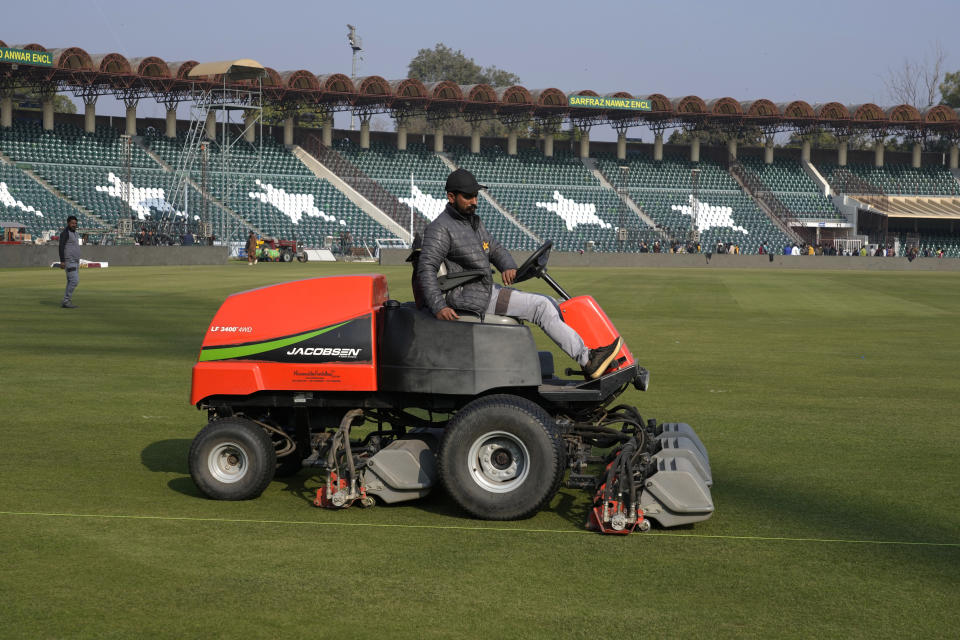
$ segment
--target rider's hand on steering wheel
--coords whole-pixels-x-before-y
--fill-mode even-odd
[[[502,273],[502,280],[504,284],[508,286],[512,285],[515,279],[517,271],[516,269],[508,269]]]

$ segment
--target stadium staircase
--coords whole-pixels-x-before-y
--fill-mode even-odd
[[[0,217],[5,221],[16,222],[23,225],[27,233],[36,238],[47,233],[53,235],[66,226],[66,220],[70,215],[77,216],[80,228],[91,228],[96,226],[96,221],[90,218],[72,202],[53,193],[32,176],[16,166],[6,154],[0,154]]]
[[[781,231],[795,243],[802,244],[803,240],[791,227],[796,221],[795,217],[789,207],[753,172],[732,156],[729,160],[729,170],[730,174],[743,190],[752,197],[759,207]]]
[[[0,182],[6,183],[8,192],[14,199],[4,198],[3,217],[22,223],[31,235],[39,235],[46,231],[55,232],[64,227],[68,216],[75,215],[81,228],[95,228],[108,226],[102,218],[58,188],[41,174],[43,165],[36,162],[37,157],[47,161],[56,160],[57,135],[49,132],[44,136],[37,136],[41,129],[32,123],[16,122],[12,128],[0,130],[0,165],[3,169]]]
[[[795,241],[793,235],[789,235],[771,219],[741,187],[729,172],[727,167],[715,162],[705,161],[694,163],[683,157],[669,154],[659,161],[654,161],[648,152],[629,152],[625,160],[619,160],[610,154],[597,154],[597,165],[606,176],[620,175],[620,166],[627,166],[626,178],[629,195],[657,225],[671,237],[681,242],[690,237],[694,210],[697,214],[700,242],[703,251],[710,251],[718,244],[737,244],[744,253],[754,253],[762,242],[768,249],[778,249]],[[696,197],[694,193],[693,169],[697,169]]]
[[[397,237],[409,243],[410,237],[409,228],[402,226],[395,220],[385,213],[365,196],[345,181],[315,156],[299,145],[294,145],[292,152],[317,178],[327,181],[336,188],[351,202],[364,213],[376,221],[389,232],[391,237]]]
[[[792,219],[819,221],[840,222],[846,220],[825,193],[824,185],[820,184],[808,175],[801,164],[791,159],[776,160],[769,165],[758,158],[744,158],[739,161],[746,171],[752,173],[768,192],[773,194],[788,209]]]
[[[661,237],[664,241],[669,241],[670,237],[663,231],[657,228],[656,223],[630,198],[628,190],[618,191],[604,173],[597,167],[595,159],[591,158],[581,158],[581,161],[584,165],[597,179],[604,187],[615,191],[622,202],[628,206],[637,216],[642,221],[651,229],[655,230]]]
[[[311,135],[299,145],[303,150],[354,191],[365,199],[397,226],[399,230],[392,234],[409,241],[410,207],[404,204],[392,193],[377,181],[376,177],[368,175],[362,168],[334,149],[328,148],[316,135]],[[414,233],[420,230],[429,222],[420,215],[414,215]]]
[[[89,222],[98,227],[107,227],[111,226],[102,218],[80,203],[72,199],[62,192],[56,187],[31,169],[24,168],[23,172],[38,183],[42,187],[54,196],[70,204],[85,215],[89,220]]]

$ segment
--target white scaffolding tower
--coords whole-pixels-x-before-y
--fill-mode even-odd
[[[173,205],[194,221],[199,218],[199,228],[204,230],[203,236],[216,238],[219,243],[239,242],[245,239],[248,228],[240,219],[235,219],[227,211],[237,212],[250,208],[239,206],[245,199],[240,187],[244,175],[251,171],[258,179],[262,173],[263,107],[262,80],[265,70],[251,59],[233,62],[199,64],[190,73],[190,77],[217,76],[217,82],[212,84],[196,84],[190,111],[190,125],[174,173]],[[240,173],[235,170],[233,158],[241,147],[253,152],[244,155],[253,158]],[[188,191],[192,187],[200,196],[201,202],[189,198]],[[214,209],[221,209],[221,216],[211,217],[211,198]],[[252,130],[254,142],[246,140]]]

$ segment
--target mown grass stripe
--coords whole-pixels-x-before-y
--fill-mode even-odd
[[[127,514],[97,514],[0,511],[0,515],[9,516],[19,516],[135,520],[206,522],[215,523],[261,524],[332,526],[374,528],[482,531],[525,533],[544,533],[598,535],[594,532],[585,530],[568,530],[452,525],[419,525],[405,524],[326,522],[258,519],[204,518],[181,516],[137,515]],[[747,536],[712,534],[685,534],[662,532],[647,532],[636,536],[733,540],[861,544],[960,548],[960,543],[916,541],[839,539],[768,536]]]

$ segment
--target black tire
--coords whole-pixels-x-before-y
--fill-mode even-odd
[[[281,262],[288,262],[286,263],[292,262],[293,258],[294,258],[293,253],[288,250],[283,250],[280,255]]]
[[[449,494],[465,511],[478,518],[488,520],[512,520],[530,517],[549,502],[556,493],[564,472],[565,448],[552,419],[541,407],[526,399],[509,395],[494,395],[478,399],[465,406],[448,423],[439,452],[440,475]]]
[[[196,485],[204,495],[212,499],[233,501],[251,499],[260,495],[273,479],[277,464],[277,459],[272,441],[263,428],[251,421],[243,418],[233,417],[210,422],[195,438],[189,452],[190,473]]]
[[[305,251],[301,251],[297,253],[297,260],[302,263],[304,263],[308,261],[308,257]]]

